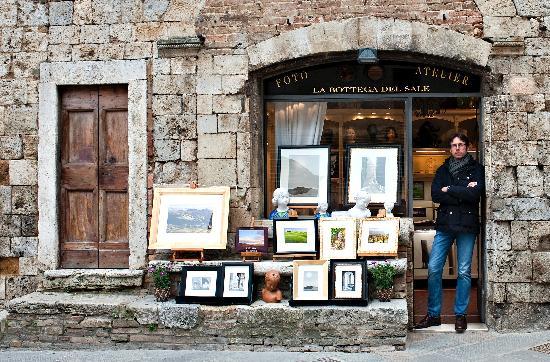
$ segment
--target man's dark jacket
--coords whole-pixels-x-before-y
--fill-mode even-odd
[[[485,189],[484,174],[484,169],[477,161],[473,159],[454,176],[449,172],[449,162],[452,156],[447,159],[443,165],[439,167],[432,183],[431,193],[433,202],[440,204],[437,215],[436,228],[438,230],[450,232],[456,232],[479,233],[479,204],[480,198]],[[471,182],[477,182],[477,186],[473,187],[466,187]],[[447,192],[440,191],[444,186],[450,186]]]

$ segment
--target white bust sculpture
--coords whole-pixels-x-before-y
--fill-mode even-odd
[[[272,203],[277,207],[270,214],[269,219],[288,218],[288,210],[289,212],[288,204],[290,200],[290,196],[288,190],[284,188],[278,188],[274,190],[273,194]]]
[[[363,191],[360,191],[355,194],[354,198],[356,203],[352,208],[348,210],[348,216],[356,218],[365,218],[371,216],[371,212],[367,207],[370,202],[371,198],[367,192]]]
[[[391,202],[388,201],[384,203],[384,208],[386,211],[386,217],[393,217],[392,208],[393,210],[394,204],[395,203]]]

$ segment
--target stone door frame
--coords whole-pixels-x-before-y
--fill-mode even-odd
[[[110,61],[47,62],[40,65],[38,136],[38,209],[39,213],[38,230],[39,239],[38,248],[38,262],[41,270],[59,269],[59,174],[60,170],[59,163],[60,148],[59,141],[59,101],[58,86],[67,85],[95,85],[128,84],[128,159],[129,165],[128,178],[129,214],[128,227],[130,255],[129,269],[139,269],[144,267],[147,248],[147,71],[146,60],[116,60]]]

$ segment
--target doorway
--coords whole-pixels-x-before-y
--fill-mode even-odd
[[[60,178],[59,217],[60,263],[62,268],[128,268],[129,262],[128,213],[128,90],[126,85],[114,85],[112,86],[74,86],[60,88],[60,146]]]

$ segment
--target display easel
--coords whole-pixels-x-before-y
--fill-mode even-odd
[[[172,255],[171,259],[175,262],[186,261],[195,261],[204,262],[204,249],[200,248],[196,249],[172,249]]]

